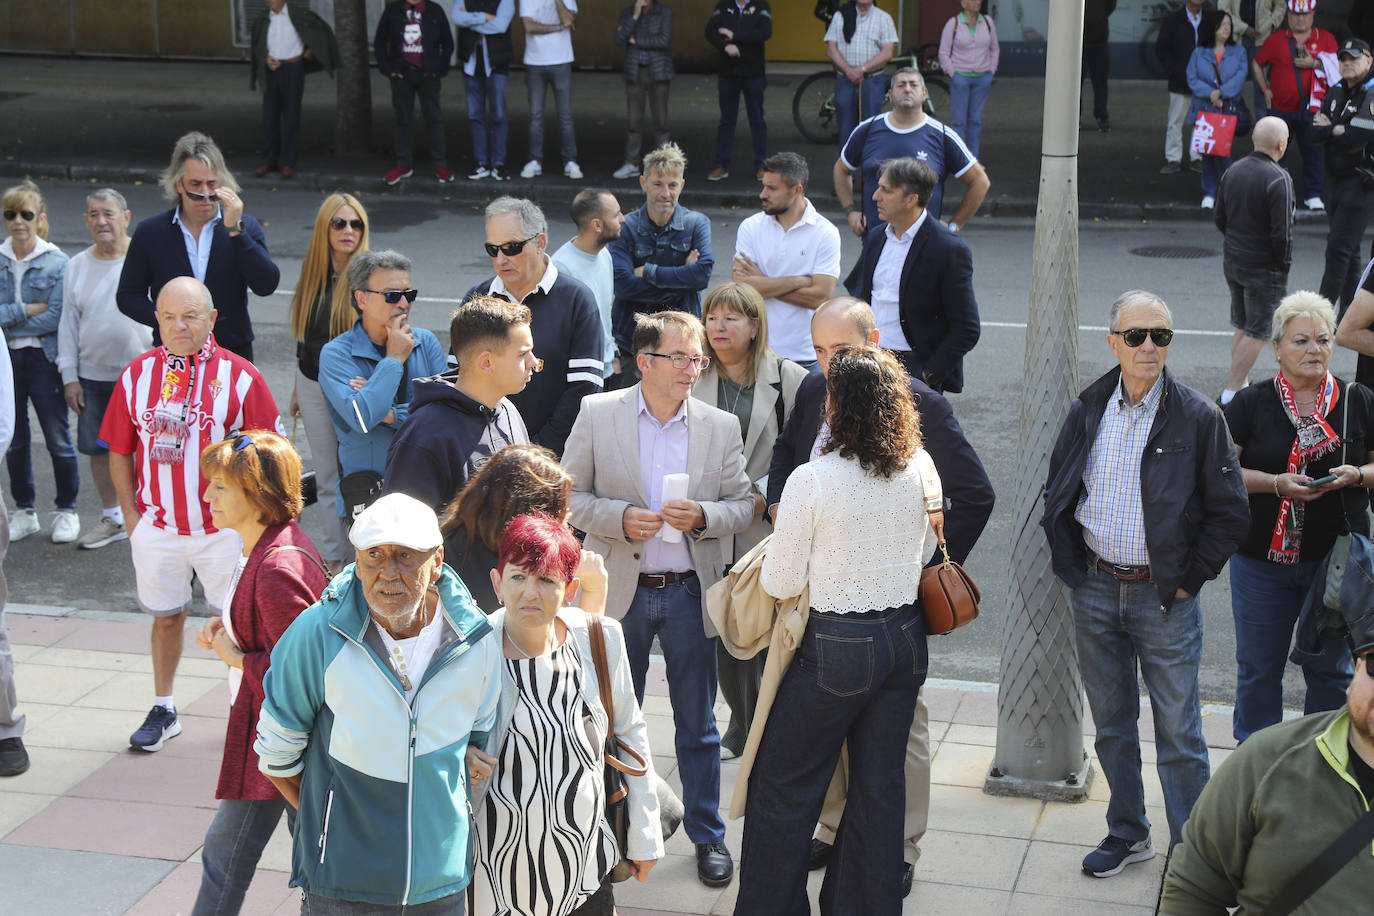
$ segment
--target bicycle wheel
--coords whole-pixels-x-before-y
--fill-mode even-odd
[[[796,126],[802,135],[813,143],[834,145],[839,139],[834,100],[834,73],[830,71],[821,71],[806,77],[798,87],[793,100],[793,115]]]
[[[944,76],[928,75],[924,77],[927,90],[927,99],[924,107],[927,114],[941,121],[948,122],[951,110],[950,103],[949,86],[947,80]]]

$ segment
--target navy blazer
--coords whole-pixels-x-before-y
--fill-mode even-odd
[[[215,224],[205,280],[218,314],[214,330],[216,341],[233,352],[252,343],[254,336],[248,310],[248,289],[265,298],[277,289],[281,273],[269,254],[262,224],[246,214],[242,218],[244,231],[232,239],[221,221]],[[181,276],[193,276],[181,226],[171,221],[176,208],[140,221],[131,240],[117,288],[117,306],[124,315],[154,330],[154,345],[161,345],[155,315],[155,300],[166,282]]]
[[[958,393],[963,390],[963,358],[979,341],[981,326],[972,281],[973,273],[971,252],[962,239],[929,215],[914,236],[902,271],[899,291],[900,323],[924,381],[939,390]],[[871,303],[873,274],[886,240],[886,224],[880,224],[866,234],[860,259],[844,282],[852,295]]]
[[[961,564],[965,562],[989,520],[995,501],[994,490],[978,455],[966,438],[946,398],[918,379],[910,377],[909,381],[920,417],[924,446],[932,458],[940,477],[946,502],[946,543],[952,559]],[[826,397],[826,379],[816,367],[800,384],[792,411],[775,443],[768,478],[766,502],[770,508],[779,502],[786,481],[796,467],[808,461],[820,428],[822,407]]]

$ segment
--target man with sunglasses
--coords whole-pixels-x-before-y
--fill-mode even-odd
[[[739,423],[734,416],[689,395],[709,359],[703,356],[704,328],[696,317],[672,310],[638,317],[632,344],[642,382],[628,389],[595,395],[585,400],[568,441],[562,464],[574,479],[570,522],[586,534],[586,548],[604,556],[611,586],[604,612],[622,623],[637,699],[643,703],[651,643],[656,635],[665,655],[685,809],[683,828],[696,849],[698,876],[709,887],[728,885],[734,870],[719,809],[720,779],[719,737],[714,712],[717,683],[716,631],[705,612],[702,596],[724,573],[722,539],[747,528],[753,518],[752,485],[745,468]],[[687,474],[686,490],[674,500],[668,475]]]
[[[1249,505],[1238,457],[1221,412],[1206,396],[1173,380],[1164,367],[1173,334],[1168,306],[1152,293],[1130,289],[1111,305],[1107,342],[1119,365],[1088,386],[1072,403],[1050,459],[1042,522],[1051,548],[1054,572],[1069,587],[1080,669],[1096,729],[1096,754],[1109,786],[1108,835],[1082,862],[1084,872],[1104,879],[1153,856],[1141,770],[1137,661],[1145,679],[1153,714],[1158,768],[1172,849],[1181,839],[1183,825],[1209,777],[1209,761],[1202,729],[1198,681],[1202,647],[1202,623],[1197,594],[1204,583],[1217,576],[1249,528]]]
[[[1161,914],[1212,914],[1239,906],[1241,912],[1290,912],[1274,903],[1281,893],[1295,902],[1297,914],[1368,913],[1374,880],[1374,861],[1368,840],[1329,861],[1334,873],[1324,882],[1307,877],[1308,864],[1326,856],[1341,835],[1367,812],[1374,797],[1374,627],[1367,616],[1348,636],[1357,665],[1342,709],[1309,715],[1263,729],[1248,739],[1222,764],[1197,801],[1164,880]]]

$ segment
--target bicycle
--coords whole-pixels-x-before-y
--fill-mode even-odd
[[[794,94],[793,105],[794,122],[802,135],[812,142],[820,144],[834,144],[839,140],[834,98],[835,70],[828,69],[809,75],[803,80]],[[888,75],[889,86],[892,72],[903,67],[912,67],[921,73],[927,88],[927,97],[924,107],[927,114],[933,117],[940,111],[949,112],[949,83],[939,64],[937,43],[926,43],[911,50],[906,56],[893,58],[883,69]],[[890,98],[885,93],[882,111],[890,110]]]

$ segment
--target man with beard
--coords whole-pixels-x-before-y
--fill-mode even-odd
[[[618,201],[610,191],[600,188],[583,190],[573,198],[570,214],[578,233],[553,254],[552,260],[559,270],[581,281],[591,290],[600,314],[605,347],[603,378],[619,371],[611,325],[611,308],[614,296],[613,264],[607,246],[620,236],[625,219]]]

